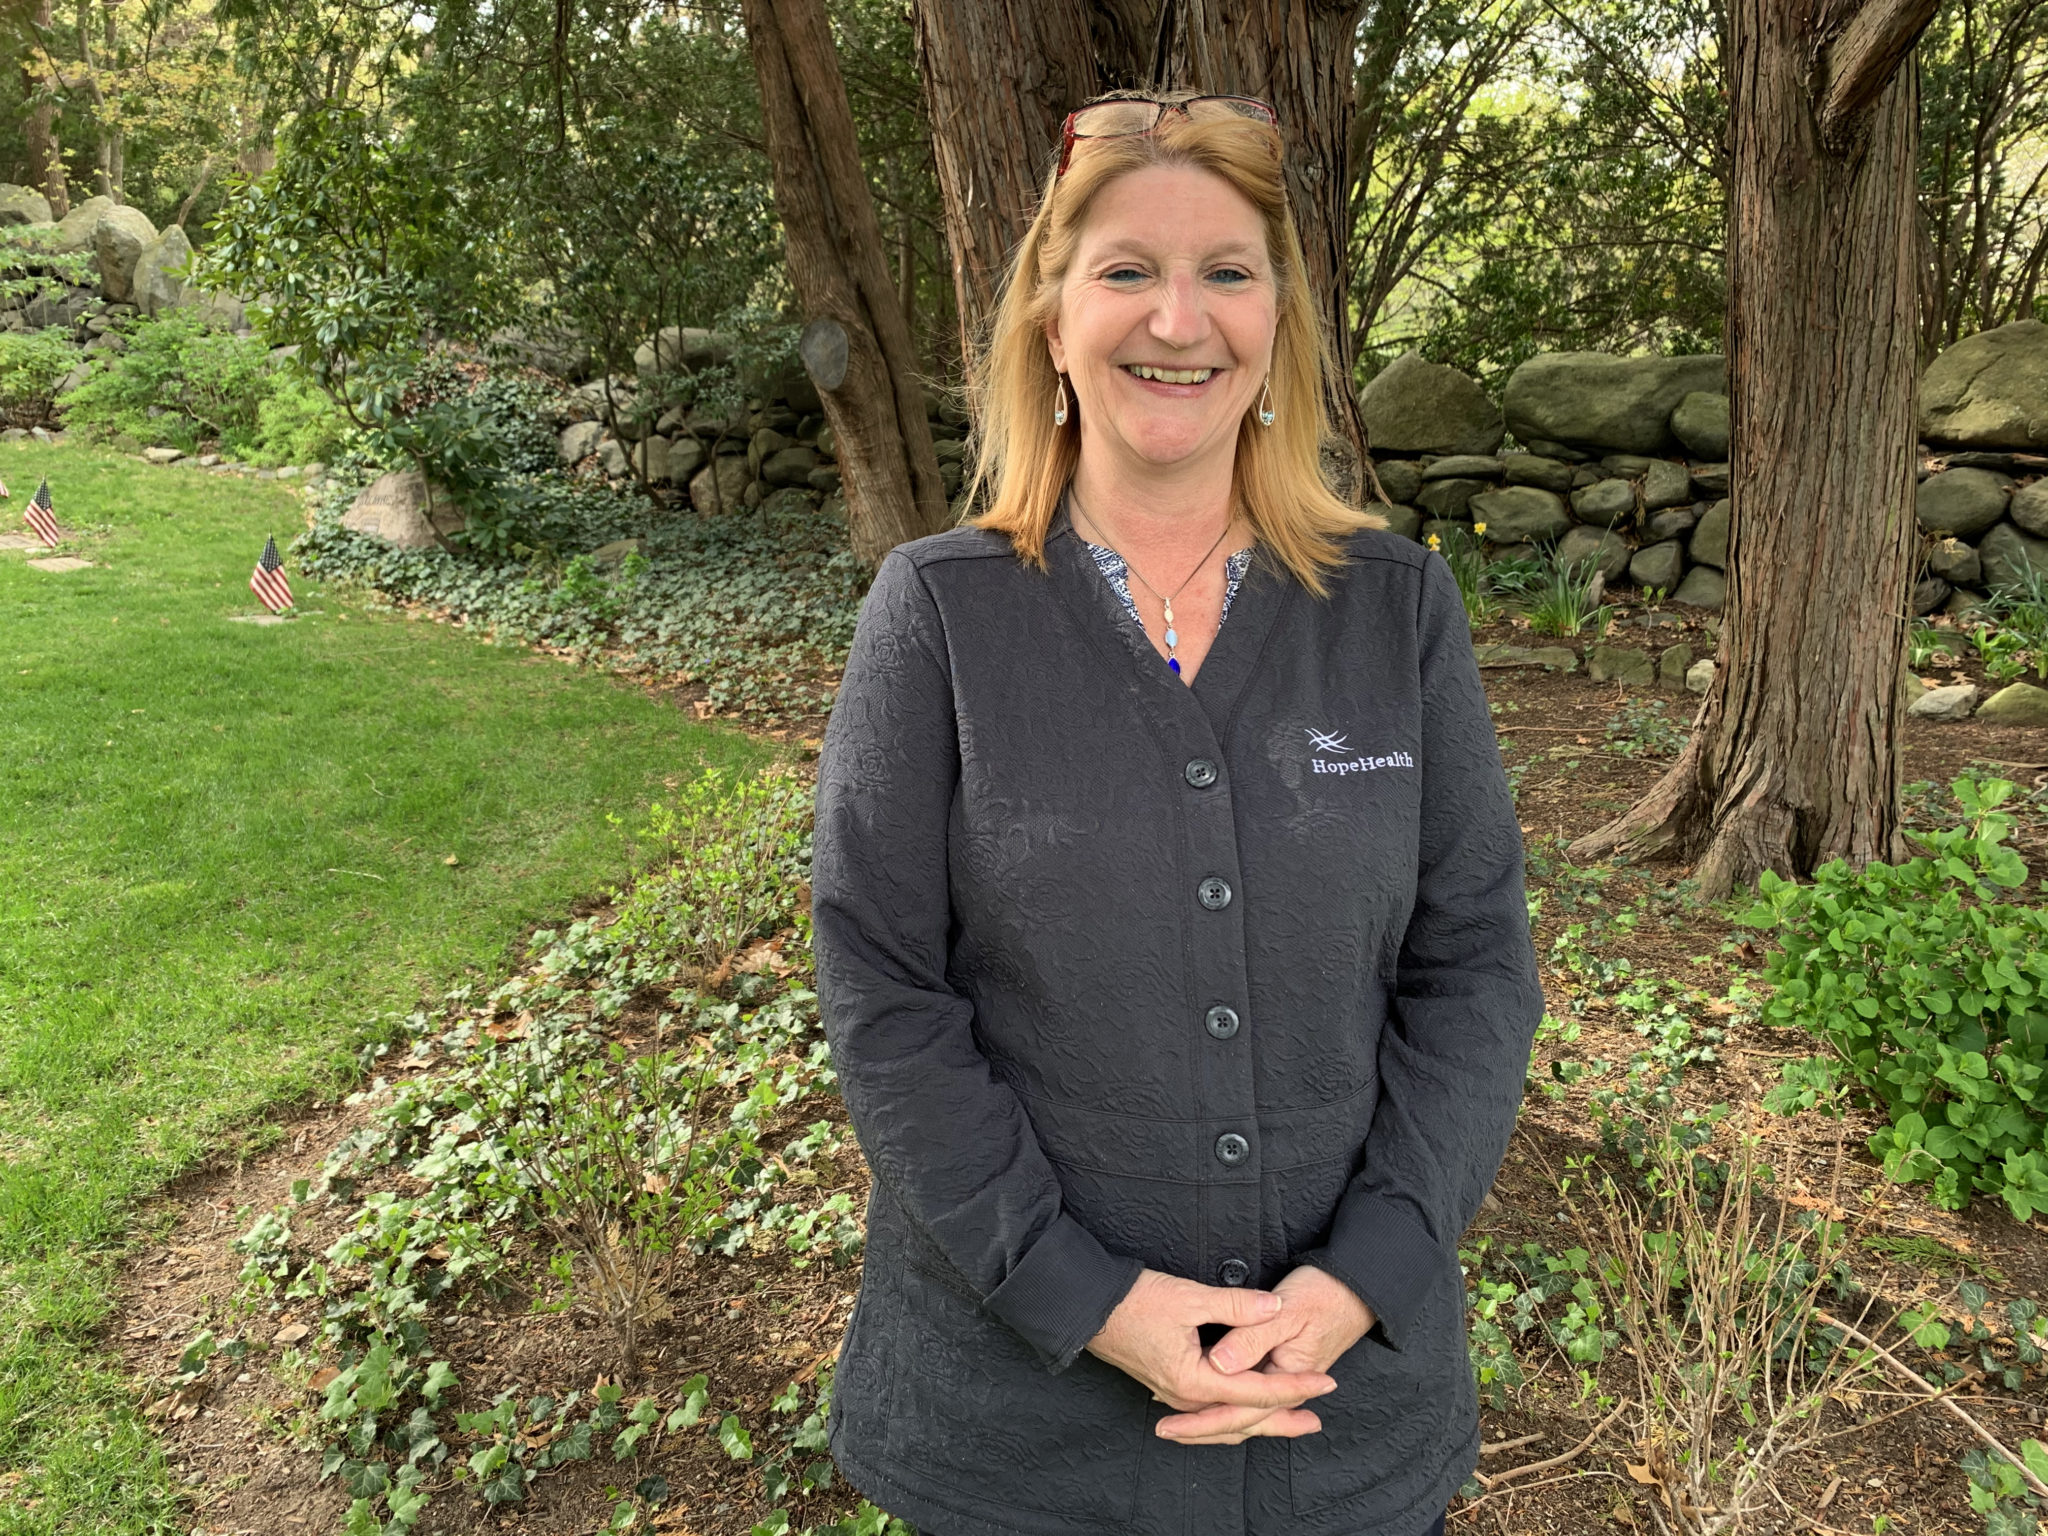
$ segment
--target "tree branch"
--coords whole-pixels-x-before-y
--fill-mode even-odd
[[[1828,49],[1829,82],[1817,113],[1822,136],[1831,143],[1840,142],[1851,119],[1872,103],[1886,87],[1938,8],[1938,0],[1867,0]]]

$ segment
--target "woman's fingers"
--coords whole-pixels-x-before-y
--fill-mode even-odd
[[[1225,1374],[1200,1358],[1190,1372],[1170,1384],[1172,1398],[1177,1401],[1267,1408],[1295,1408],[1307,1400],[1334,1391],[1336,1382],[1321,1372],[1298,1372],[1253,1371]]]
[[[1190,1413],[1162,1417],[1155,1429],[1160,1436],[1184,1444],[1234,1444],[1253,1437],[1297,1437],[1321,1431],[1320,1419],[1312,1412],[1302,1408],[1284,1408],[1267,1411],[1214,1406]]]
[[[1175,1298],[1182,1309],[1181,1320],[1191,1326],[1214,1323],[1237,1329],[1276,1319],[1284,1307],[1281,1298],[1272,1291],[1208,1286],[1193,1282],[1183,1282],[1187,1290]]]
[[[1239,1372],[1256,1366],[1277,1348],[1294,1339],[1304,1325],[1305,1318],[1284,1313],[1268,1321],[1234,1328],[1209,1349],[1208,1356],[1215,1368],[1227,1374]]]

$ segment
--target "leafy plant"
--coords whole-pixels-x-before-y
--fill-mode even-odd
[[[1689,736],[1689,729],[1670,717],[1668,705],[1662,700],[1643,701],[1630,697],[1606,724],[1607,750],[1627,757],[1662,758],[1673,757],[1684,747]]]
[[[1522,607],[1532,632],[1568,638],[1589,630],[1595,638],[1604,635],[1612,620],[1612,609],[1598,601],[1604,584],[1598,577],[1598,558],[1591,556],[1579,561],[1566,561],[1553,551],[1548,554],[1522,592]]]
[[[37,426],[49,421],[60,383],[81,361],[83,355],[63,327],[27,332],[0,332],[0,413],[12,426]]]
[[[1929,1181],[1937,1204],[1960,1209],[1976,1191],[2000,1196],[2021,1221],[2048,1207],[2048,1157],[2041,1148],[2048,1119],[2048,912],[1995,899],[2026,881],[2026,866],[2006,843],[2013,821],[1998,809],[2014,792],[2010,782],[1962,777],[1951,788],[1969,820],[1953,830],[1911,834],[1928,852],[1897,866],[1874,862],[1858,871],[1837,860],[1816,871],[1813,885],[1800,887],[1767,872],[1744,924],[1777,929],[1781,945],[1763,970],[1774,989],[1763,1016],[1774,1023],[1805,1029],[1827,1043],[1847,1075],[1878,1101],[1893,1122],[1869,1143],[1896,1181]]]
[[[228,454],[245,455],[253,452],[259,433],[259,409],[271,389],[271,363],[262,344],[208,329],[196,311],[177,309],[158,319],[136,322],[121,332],[128,345],[64,398],[67,425],[94,439],[126,436],[144,444],[166,444],[192,450],[202,438],[217,440]]]

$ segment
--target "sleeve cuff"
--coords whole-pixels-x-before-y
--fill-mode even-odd
[[[1296,1256],[1295,1264],[1317,1267],[1348,1285],[1372,1310],[1377,1320],[1375,1327],[1390,1347],[1399,1348],[1427,1301],[1431,1287],[1441,1281],[1445,1265],[1444,1253],[1407,1204],[1379,1195],[1355,1195],[1341,1202],[1325,1246]]]
[[[1096,1334],[1143,1270],[1139,1260],[1113,1255],[1080,1224],[1062,1212],[984,1302],[986,1309],[1039,1349],[1054,1374],[1064,1370]]]

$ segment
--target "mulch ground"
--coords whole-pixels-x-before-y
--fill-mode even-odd
[[[279,1204],[370,1111],[359,1103],[305,1112],[263,1156],[189,1176],[145,1214],[108,1330],[191,1498],[191,1529],[212,1536],[274,1536],[339,1530],[348,1500],[333,1481],[319,1481],[319,1452],[307,1436],[318,1394],[285,1364],[276,1335],[312,1318],[238,1301],[240,1258],[229,1246],[258,1214]],[[1600,954],[1716,998],[1758,959],[1751,937],[1673,889],[1682,868],[1622,868],[1594,885],[1556,861],[1555,840],[1589,832],[1652,785],[1667,763],[1610,751],[1606,727],[1627,699],[1665,698],[1668,715],[1685,724],[1698,701],[1684,694],[1629,693],[1574,672],[1487,671],[1512,763],[1523,763],[1519,802],[1539,887],[1549,889],[1538,926],[1539,955],[1571,921],[1599,926]],[[804,1269],[768,1254],[688,1259],[672,1283],[673,1317],[652,1327],[628,1402],[706,1372],[715,1405],[736,1410],[765,1446],[773,1396],[832,1358],[858,1282],[853,1267],[826,1261]],[[1573,1370],[1530,1350],[1531,1380],[1508,1410],[1483,1414],[1487,1442],[1514,1444],[1481,1460],[1488,1477],[1578,1450],[1570,1459],[1454,1505],[1452,1528],[1510,1535],[1655,1528],[1649,1491],[1627,1473],[1641,1452],[1615,1430],[1580,1448],[1601,1414],[1583,1400]],[[1852,1533],[1980,1531],[1957,1460],[1976,1442],[1947,1415],[1922,1410],[1838,1439],[1780,1487],[1788,1506],[1755,1529]],[[489,1513],[464,1490],[435,1498],[421,1532],[585,1533],[604,1526],[616,1491],[654,1473],[671,1489],[650,1528],[702,1536],[743,1536],[769,1512],[752,1464],[734,1461],[702,1430],[667,1437],[653,1454],[615,1465],[606,1455],[542,1476],[523,1503]],[[1795,1196],[1835,1202],[1852,1238],[1930,1239],[1975,1269],[1995,1298],[2048,1298],[2048,1240],[1983,1199],[1962,1215],[1936,1210],[1918,1188],[1888,1184],[1861,1145],[1876,1121],[1851,1119],[1843,1177],[1832,1185],[1833,1125],[1794,1121],[1778,1146]],[[593,1321],[532,1305],[551,1292],[540,1254],[528,1254],[530,1285],[464,1298],[430,1325],[436,1350],[454,1363],[468,1408],[506,1392],[559,1394],[617,1378],[608,1334]],[[1559,1250],[1573,1240],[1551,1175],[1592,1146],[1582,1088],[1554,1097],[1531,1094],[1492,1199],[1467,1237],[1510,1249],[1531,1240]],[[1906,778],[1942,783],[1967,770],[2010,777],[2030,791],[2048,785],[2048,730],[1907,722]],[[1752,1105],[1806,1042],[1736,1016],[1715,1063],[1692,1070],[1681,1093],[1692,1104]],[[2048,1393],[2037,1369],[2019,1393],[1964,1392],[1969,1411],[2008,1444],[2041,1434]],[[252,1342],[238,1373],[214,1372],[205,1396],[169,1393],[181,1351],[205,1327]],[[1866,1248],[1883,1293],[1899,1300],[1949,1296],[1958,1273],[1884,1261]],[[1643,1042],[1591,1002],[1572,1057],[1624,1062]],[[853,1496],[844,1486],[784,1501],[796,1528],[839,1517]],[[2036,876],[2048,873],[2048,814],[2023,816],[2016,845]],[[1635,633],[1647,650],[1682,640],[1711,656],[1713,639],[1697,621]],[[1844,1424],[1906,1400],[1882,1380],[1862,1400],[1830,1406]],[[1545,970],[1554,1013],[1575,990],[1566,972]],[[1529,635],[1500,625],[1474,638],[1528,645]],[[302,1217],[300,1244],[322,1248],[332,1236]],[[1599,921],[1632,906],[1641,917],[1631,928]],[[814,724],[789,732],[799,745],[815,744]]]

